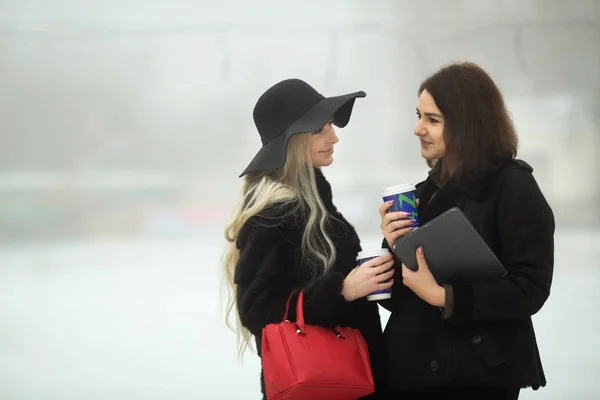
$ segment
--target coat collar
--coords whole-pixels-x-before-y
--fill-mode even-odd
[[[315,167],[314,172],[316,184],[320,197],[328,211],[333,212],[337,210],[333,204],[332,188],[330,184],[325,177],[321,169]]]
[[[459,184],[451,178],[445,182],[441,182],[440,175],[442,162],[438,162],[431,170],[428,177],[423,183],[419,185],[419,191],[418,195],[420,199],[419,208],[419,217],[421,222],[426,222],[434,218],[452,207],[457,207],[463,209],[466,202],[469,201],[481,202],[488,198],[500,173],[507,168],[517,168],[526,170],[532,173],[533,169],[526,162],[519,160],[511,159],[502,164],[473,181],[466,184]]]

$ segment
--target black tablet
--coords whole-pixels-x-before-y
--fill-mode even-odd
[[[450,209],[402,238],[393,245],[392,250],[396,257],[409,268],[416,271],[418,267],[415,254],[418,247],[422,246],[428,266],[439,284],[449,284],[457,282],[469,282],[502,278],[507,274],[505,268],[468,220],[461,210],[455,207]]]

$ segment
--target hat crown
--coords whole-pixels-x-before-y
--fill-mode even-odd
[[[287,79],[274,85],[261,95],[254,108],[253,115],[254,121],[260,135],[263,146],[284,132],[290,125],[296,121],[313,106],[318,102],[324,99],[324,96],[319,93],[311,86],[307,83],[299,79]]]

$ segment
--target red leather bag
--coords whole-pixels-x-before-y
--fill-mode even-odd
[[[305,324],[303,310],[303,292],[299,292],[297,303],[297,318],[295,323],[287,320],[291,296],[288,300],[284,317],[282,322],[267,325],[262,331],[262,362],[267,400],[345,400],[356,399],[374,392],[374,386],[367,344],[359,331],[349,327],[328,328]]]

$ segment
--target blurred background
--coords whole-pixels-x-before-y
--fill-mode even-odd
[[[223,229],[242,186],[238,176],[261,145],[251,117],[256,98],[269,86],[288,77],[301,77],[327,96],[362,90],[369,96],[356,102],[350,125],[340,131],[335,163],[324,172],[334,187],[334,202],[356,227],[366,248],[380,244],[377,207],[382,186],[424,180],[427,170],[412,132],[415,120],[416,91],[421,81],[447,62],[472,60],[487,70],[502,90],[520,136],[520,157],[534,166],[535,176],[553,208],[557,219],[555,281],[550,299],[534,320],[549,385],[541,391],[523,391],[522,399],[599,399],[600,352],[599,346],[600,209],[600,0],[516,0],[485,2],[474,0],[307,0],[303,2],[172,0],[0,0],[0,399],[259,399],[259,357],[248,352],[243,362],[237,360],[235,335],[224,326],[220,257],[224,248]]]

